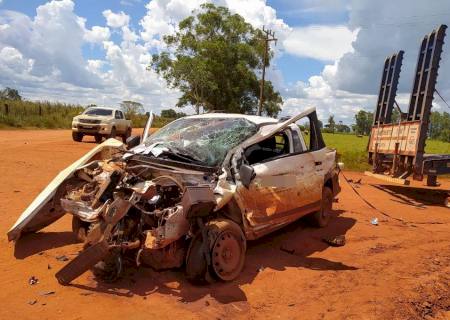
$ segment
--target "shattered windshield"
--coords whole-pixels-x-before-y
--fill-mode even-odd
[[[209,166],[217,166],[223,161],[228,151],[256,133],[257,127],[254,123],[242,118],[182,118],[167,125],[149,137],[146,143],[147,147],[158,142],[158,146],[163,146],[179,154]]]
[[[95,108],[91,109],[88,109],[88,110],[84,112],[84,114],[89,115],[107,116],[113,115],[112,114],[112,110],[108,109],[104,109]]]

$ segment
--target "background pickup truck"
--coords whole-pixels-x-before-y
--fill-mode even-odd
[[[72,125],[72,137],[74,141],[81,142],[84,135],[94,136],[97,143],[101,142],[103,137],[108,138],[114,138],[117,136],[121,136],[124,143],[131,134],[132,130],[131,120],[125,119],[123,112],[120,110],[112,108],[89,108],[81,114],[73,118]]]

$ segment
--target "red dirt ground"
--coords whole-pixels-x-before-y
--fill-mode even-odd
[[[66,216],[37,234],[27,235],[15,244],[7,242],[6,233],[29,203],[58,172],[94,146],[93,141],[77,143],[71,141],[70,131],[61,130],[16,131],[0,131],[0,268],[1,300],[0,319],[151,319],[365,319],[450,319],[450,209],[442,205],[450,185],[450,181],[444,181],[440,189],[419,189],[421,183],[410,187],[395,186],[357,173],[345,172],[346,177],[355,181],[361,178],[361,184],[353,184],[362,197],[390,216],[386,216],[371,208],[358,197],[341,175],[342,191],[335,206],[335,217],[326,229],[313,229],[301,220],[271,235],[249,243],[244,271],[236,281],[200,287],[193,286],[186,281],[181,270],[158,272],[149,269],[129,270],[124,278],[115,284],[98,283],[89,271],[67,288],[58,284],[53,275],[66,263],[55,259],[62,254],[72,259],[80,248],[70,231],[70,217]],[[322,237],[345,234],[348,243],[343,247],[331,247],[321,241]],[[40,279],[36,285],[29,285],[28,281],[32,275]],[[370,223],[372,217],[379,218],[379,226]],[[43,295],[51,290],[55,293]]]

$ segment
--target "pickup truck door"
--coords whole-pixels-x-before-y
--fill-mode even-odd
[[[311,133],[311,144],[314,148],[308,149],[299,131],[293,130],[289,126],[304,117],[310,118],[312,130],[317,129],[317,117],[314,109],[310,109],[280,124],[270,125],[261,128],[257,134],[242,144],[244,152],[244,157],[252,157],[248,150],[258,144],[263,147],[267,146],[267,141],[282,134],[290,140],[290,147],[283,154],[258,162],[250,159],[250,163],[254,171],[254,178],[247,187],[237,182],[236,199],[253,231],[258,237],[293,221],[304,215],[319,209],[321,199],[323,183],[323,167],[321,159],[325,156],[325,147],[319,130],[319,137]]]
[[[320,208],[321,193],[323,180],[316,172],[315,156],[311,152],[295,153],[292,149],[282,155],[267,159],[259,163],[253,163],[252,166],[254,170],[255,176],[247,188],[241,184],[238,186],[236,191],[239,196],[242,207],[245,208],[245,215],[247,220],[251,226],[257,229],[271,229],[272,227],[281,226],[297,219],[302,216]],[[283,134],[287,136],[288,131]]]
[[[115,111],[115,116],[116,128],[119,133],[123,133],[126,131],[127,127],[127,121],[125,120],[122,112],[118,110]]]

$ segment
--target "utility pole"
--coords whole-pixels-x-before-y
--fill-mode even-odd
[[[264,89],[265,73],[265,69],[267,61],[267,58],[269,50],[269,42],[274,41],[275,41],[275,45],[277,40],[274,36],[275,36],[275,32],[271,30],[266,30],[263,25],[264,40],[263,38],[264,44],[264,54],[262,72],[262,77],[260,87],[260,96],[258,110],[257,114],[260,116],[262,111],[262,107],[264,98]]]

